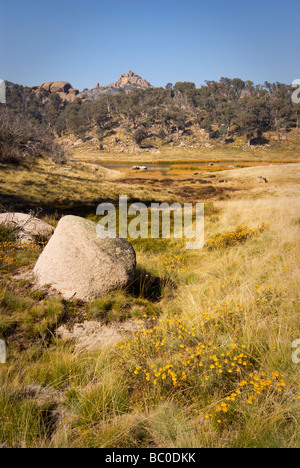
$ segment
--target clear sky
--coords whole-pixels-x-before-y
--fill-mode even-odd
[[[81,89],[94,87],[96,82],[108,84],[130,69],[147,79],[155,86],[165,86],[168,82],[193,81],[198,87],[206,80],[219,80],[221,76],[238,77],[258,83],[279,81],[289,83],[300,77],[300,0],[294,0],[155,0],[34,0],[0,0],[0,78],[25,85],[39,85],[43,82],[59,80],[70,81],[74,87]]]

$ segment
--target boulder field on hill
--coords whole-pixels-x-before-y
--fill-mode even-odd
[[[41,91],[51,94],[58,94],[64,101],[73,102],[77,98],[84,99],[84,95],[80,94],[78,89],[74,89],[72,85],[65,81],[56,81],[44,83],[40,86],[34,86],[30,88],[35,92],[40,93]]]
[[[40,86],[32,86],[31,89],[37,94],[42,92],[47,94],[48,96],[52,94],[57,94],[65,101],[74,102],[77,97],[83,100],[88,99],[95,101],[103,94],[109,94],[114,95],[120,93],[129,93],[133,88],[142,89],[146,89],[152,86],[149,82],[132,71],[129,71],[122,75],[121,75],[117,81],[107,86],[100,86],[98,82],[94,88],[90,90],[86,89],[80,94],[78,89],[74,89],[70,83],[65,81],[57,81],[44,83]]]
[[[91,221],[76,216],[64,216],[59,222],[54,234],[40,256],[33,270],[33,274],[38,287],[43,287],[49,285],[68,300],[76,298],[85,302],[89,302],[97,298],[102,297],[111,291],[128,286],[134,280],[136,267],[136,255],[132,246],[127,240],[116,238],[100,239],[97,235],[97,225]]]

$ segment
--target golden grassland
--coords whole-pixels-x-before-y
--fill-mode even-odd
[[[223,148],[215,147],[210,149],[176,149],[161,150],[154,155],[153,152],[144,151],[131,154],[124,152],[118,152],[114,153],[113,158],[111,153],[105,151],[75,150],[72,158],[76,161],[82,162],[125,163],[134,165],[136,164],[140,165],[153,163],[164,164],[197,164],[208,162],[218,162],[226,164],[239,163],[272,163],[295,162],[299,161],[299,150],[297,146],[294,150],[286,151],[278,151],[277,148],[271,151],[265,151],[261,147],[250,150],[243,151],[242,156],[240,149],[235,150],[228,148]]]
[[[31,269],[43,246],[18,247],[6,232],[0,237],[0,335],[8,344],[9,353],[7,365],[0,365],[0,445],[14,447],[113,447],[117,448],[168,447],[184,448],[207,447],[299,447],[300,385],[300,366],[292,362],[292,343],[300,337],[299,287],[300,283],[300,163],[279,166],[239,169],[216,173],[212,183],[217,187],[227,186],[234,190],[204,199],[206,210],[205,230],[206,244],[201,251],[187,251],[179,241],[133,240],[137,254],[138,268],[135,283],[126,291],[117,291],[90,304],[66,301],[32,289],[30,281],[16,275],[20,272]],[[174,184],[165,186],[159,182],[146,185],[142,179],[132,184],[124,184],[124,175],[103,170],[93,164],[83,165],[69,164],[73,171],[67,172],[41,164],[34,169],[1,171],[1,198],[26,201],[30,205],[51,209],[45,219],[55,224],[60,215],[80,202],[85,201],[85,215],[91,217],[96,199],[114,199],[120,193],[144,200],[153,200],[153,194],[161,200],[175,200],[178,187],[191,183],[190,175],[173,176]],[[92,319],[111,324],[130,319],[139,323],[141,328],[115,345],[110,343],[94,352],[75,349],[74,343],[67,343],[57,338],[55,329],[62,324]],[[269,184],[259,184],[257,176],[267,177]],[[201,191],[192,194],[201,202]],[[137,176],[129,173],[125,176],[129,179]],[[58,213],[51,213],[56,205]]]
[[[142,200],[152,199],[153,189],[149,188],[133,186],[131,191],[117,180],[123,175],[116,171],[110,171],[96,164],[71,163],[66,167],[58,167],[43,161],[33,166],[18,168],[11,166],[0,165],[0,203],[34,208],[42,206],[53,212],[61,210],[67,210],[72,207],[79,210],[81,205],[90,206],[90,211],[95,214],[97,203],[107,199],[116,200],[125,190],[129,197],[137,196]],[[162,197],[167,195],[167,190],[160,190]]]
[[[172,144],[166,144],[158,139],[146,139],[140,149],[132,140],[132,137],[121,131],[104,139],[103,144],[104,150],[99,150],[99,141],[95,138],[90,141],[84,142],[71,135],[67,135],[61,138],[61,142],[74,151],[73,158],[77,161],[93,162],[97,161],[135,164],[156,163],[217,162],[240,163],[244,161],[251,163],[285,161],[299,161],[299,132],[293,128],[289,133],[281,134],[274,132],[268,132],[264,135],[269,144],[248,147],[246,137],[235,137],[234,141],[225,144],[214,140],[208,140],[194,127],[195,136],[182,135],[179,141],[175,138]],[[115,143],[116,137],[120,139],[121,143]],[[197,146],[198,142],[202,144]]]

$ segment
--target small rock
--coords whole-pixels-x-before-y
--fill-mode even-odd
[[[258,182],[264,183],[268,183],[268,180],[265,178],[261,176],[258,176],[257,179]]]
[[[138,171],[142,171],[145,172],[149,169],[145,166],[134,166],[133,165],[132,170]]]

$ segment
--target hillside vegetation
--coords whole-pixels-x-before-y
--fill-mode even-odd
[[[211,148],[217,146],[229,146],[232,151],[256,147],[272,147],[284,142],[292,129],[299,130],[299,106],[292,102],[292,87],[281,83],[266,83],[262,86],[255,86],[252,82],[235,79],[223,78],[218,82],[210,81],[200,88],[196,88],[195,84],[186,82],[167,85],[165,88],[148,87],[144,89],[134,88],[127,92],[121,90],[116,94],[100,94],[96,101],[90,101],[86,98],[76,98],[74,102],[67,102],[57,93],[48,94],[43,88],[35,90],[16,85],[7,82],[7,107],[15,114],[20,114],[36,125],[48,128],[59,137],[74,136],[83,142],[93,141],[93,149],[97,151],[136,152],[140,149],[145,150],[158,149],[162,152],[186,145],[188,149]]]

